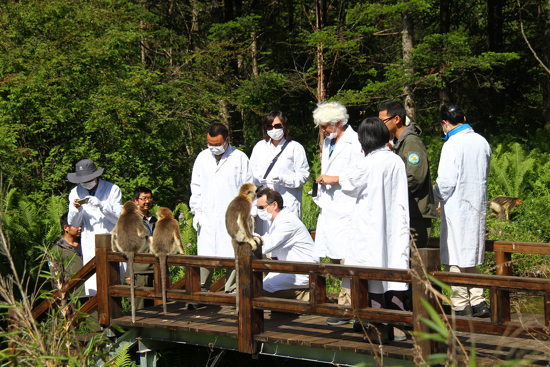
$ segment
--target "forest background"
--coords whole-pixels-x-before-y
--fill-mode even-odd
[[[17,265],[34,262],[42,253],[41,247],[60,234],[58,217],[68,209],[66,199],[72,186],[65,177],[79,159],[90,158],[107,171],[102,177],[121,187],[124,201],[130,200],[135,186],[144,185],[152,188],[156,204],[173,208],[189,201],[191,169],[198,153],[206,147],[205,128],[215,120],[231,127],[231,143],[248,154],[261,137],[262,119],[270,110],[281,109],[289,118],[293,138],[305,146],[314,177],[319,172],[318,137],[311,115],[318,101],[338,100],[349,107],[350,123],[355,129],[364,117],[377,114],[377,106],[389,99],[405,101],[409,117],[421,126],[430,157],[432,175],[435,182],[442,143],[437,113],[442,103],[457,103],[465,110],[469,123],[491,143],[493,155],[488,197],[504,195],[521,197],[524,201],[508,222],[489,217],[488,232],[491,239],[549,242],[550,238],[550,147],[548,126],[550,119],[550,1],[524,0],[411,0],[407,1],[247,0],[132,0],[1,0],[0,5],[0,165],[2,181],[3,227],[9,236]],[[304,194],[304,220],[310,229],[315,227],[316,209]]]

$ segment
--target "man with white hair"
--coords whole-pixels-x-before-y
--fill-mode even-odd
[[[351,230],[354,210],[356,199],[343,193],[339,182],[328,184],[325,179],[326,176],[341,176],[347,169],[352,169],[364,157],[357,133],[348,124],[349,116],[345,107],[337,101],[319,104],[313,115],[315,126],[320,128],[321,132],[326,136],[321,153],[321,174],[317,181],[319,188],[318,193],[314,200],[320,208],[315,237],[316,255],[320,257],[327,257],[335,264],[343,264],[347,246],[353,234]],[[349,289],[342,288],[338,300],[338,304],[350,304]],[[353,322],[349,319],[327,318],[327,325],[340,325]]]

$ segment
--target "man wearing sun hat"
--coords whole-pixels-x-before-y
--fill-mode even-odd
[[[122,210],[121,192],[118,186],[98,178],[104,173],[104,168],[97,169],[92,159],[82,159],[75,164],[75,173],[68,173],[67,177],[69,181],[78,185],[72,189],[69,195],[69,202],[68,225],[76,227],[82,226],[81,241],[84,265],[95,256],[95,234],[110,233],[114,228]],[[92,296],[97,293],[96,278],[94,274],[85,284],[85,294]]]

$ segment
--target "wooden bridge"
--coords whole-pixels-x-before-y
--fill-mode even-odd
[[[550,364],[549,326],[550,322],[550,280],[512,276],[511,253],[550,254],[550,244],[486,241],[486,250],[495,252],[497,275],[478,275],[440,272],[439,249],[421,249],[413,252],[410,270],[358,267],[320,263],[305,263],[262,260],[260,252],[253,253],[248,246],[241,247],[239,257],[240,306],[235,310],[235,295],[222,292],[201,292],[199,267],[230,268],[235,266],[233,259],[179,255],[168,256],[168,265],[185,267],[185,276],[173,284],[167,284],[168,315],[162,313],[160,266],[157,259],[148,254],[136,254],[135,263],[154,263],[154,287],[136,287],[136,297],[154,299],[157,306],[136,311],[136,323],[132,324],[130,315],[122,315],[122,297],[130,297],[130,286],[120,284],[119,263],[127,261],[123,254],[110,252],[110,234],[96,235],[96,257],[83,267],[64,288],[64,293],[76,289],[93,274],[97,275],[98,293],[83,305],[82,312],[98,311],[100,324],[104,326],[119,325],[128,331],[118,337],[118,343],[139,341],[142,366],[155,365],[154,351],[162,343],[171,342],[205,346],[250,354],[252,359],[262,355],[272,355],[337,364],[350,365],[362,362],[377,365],[420,365],[435,353],[455,353],[461,361],[461,350],[469,354],[470,346],[475,343],[476,358],[489,366],[506,359],[524,358],[539,364]],[[487,319],[460,317],[449,318],[456,335],[445,344],[416,336],[405,341],[397,341],[381,346],[364,341],[361,333],[353,332],[350,325],[326,326],[326,317],[346,317],[372,322],[388,323],[405,329],[423,333],[432,332],[421,319],[430,317],[421,300],[425,299],[444,319],[443,310],[435,296],[438,281],[451,285],[484,287],[490,290],[491,317]],[[413,311],[399,311],[369,307],[368,279],[411,283]],[[310,302],[266,297],[262,295],[263,273],[270,272],[309,274]],[[527,315],[511,312],[510,292],[529,292],[541,295],[544,300],[543,315]],[[351,306],[333,304],[327,299],[326,280],[329,276],[351,278]],[[56,300],[46,300],[34,310],[35,318],[45,312]],[[185,302],[208,305],[195,310],[188,310]],[[438,239],[431,239],[433,245],[438,245]]]

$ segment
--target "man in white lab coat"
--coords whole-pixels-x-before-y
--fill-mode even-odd
[[[121,191],[118,186],[98,178],[104,173],[104,168],[97,169],[92,159],[83,159],[76,163],[74,173],[68,173],[67,177],[69,181],[79,185],[72,189],[69,195],[68,225],[75,227],[82,227],[81,242],[83,258],[84,265],[95,256],[95,234],[109,233],[113,230],[122,211]],[[97,292],[95,274],[85,284],[85,295],[94,296]]]
[[[314,243],[309,232],[299,218],[287,208],[283,206],[283,198],[278,192],[270,188],[265,188],[257,193],[257,200],[258,216],[270,224],[267,233],[262,236],[263,242],[262,252],[266,254],[276,252],[279,261],[318,262],[319,258],[314,253]],[[309,301],[309,276],[305,274],[276,273],[269,272],[263,282],[263,286],[265,295],[274,297],[295,299]]]
[[[445,270],[453,272],[477,273],[476,266],[484,262],[487,200],[487,179],[490,169],[491,149],[486,140],[472,129],[460,108],[455,105],[446,105],[441,108],[439,117],[445,136],[438,169],[438,176],[434,190],[435,200],[441,202],[441,261],[445,266]],[[490,311],[484,298],[482,288],[452,287],[453,293],[451,297],[452,306],[458,315],[472,315],[476,317],[490,317]]]
[[[347,246],[351,241],[353,233],[350,229],[352,226],[356,199],[343,193],[339,182],[328,184],[325,179],[326,176],[339,176],[348,169],[353,169],[360,160],[364,158],[357,134],[348,123],[349,116],[345,107],[338,102],[329,102],[318,105],[313,114],[315,124],[325,136],[321,159],[321,175],[316,181],[319,186],[319,190],[314,200],[320,208],[315,237],[316,256],[330,258],[333,264],[343,264],[345,257]],[[349,289],[342,288],[338,300],[338,304],[349,304]],[[326,322],[330,325],[339,325],[351,321],[345,319],[329,318]]]
[[[207,130],[207,136],[208,148],[199,153],[194,163],[191,182],[190,212],[194,215],[193,224],[198,233],[197,248],[198,255],[203,256],[234,257],[234,251],[225,224],[225,213],[230,202],[238,195],[239,189],[242,185],[253,181],[252,172],[249,165],[248,157],[242,152],[232,147],[229,142],[229,132],[227,127],[220,123],[212,123]],[[201,287],[203,291],[209,291],[212,280],[212,269],[201,268]],[[235,279],[234,270],[226,275],[225,292],[232,292],[235,288]]]
[[[321,257],[328,257],[335,263],[339,264],[345,256],[346,248],[350,234],[349,228],[352,222],[355,199],[342,193],[340,183],[328,184],[323,179],[325,175],[336,176],[353,167],[364,157],[356,132],[347,124],[349,116],[344,106],[337,102],[321,103],[313,114],[314,120],[316,125],[326,137],[323,146],[321,160],[321,175],[317,180],[319,187],[318,194],[314,199],[320,208],[320,212],[317,224],[315,240],[317,254]]]

